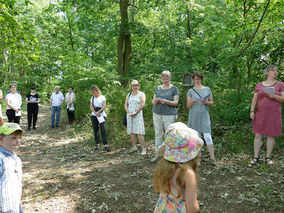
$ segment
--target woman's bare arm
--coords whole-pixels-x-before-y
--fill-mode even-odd
[[[187,107],[189,110],[196,101],[194,100],[189,96],[187,96]]]
[[[177,106],[178,104],[179,99],[179,95],[175,95],[177,96],[174,96],[174,100],[173,101],[165,100],[167,99],[162,99],[159,101],[163,104],[166,104],[170,106]]]

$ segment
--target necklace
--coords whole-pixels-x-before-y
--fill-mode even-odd
[[[276,82],[276,80],[274,80],[271,82],[270,82],[267,80],[263,82],[263,85],[266,86],[270,86],[275,84]]]

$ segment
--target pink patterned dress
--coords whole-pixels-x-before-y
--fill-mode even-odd
[[[186,211],[185,199],[184,194],[184,190],[182,190],[182,195],[179,197],[177,197],[178,193],[178,191],[176,187],[172,187],[171,192],[169,195],[166,193],[160,193],[160,195],[155,208],[154,213],[185,213]]]
[[[257,84],[255,89],[255,93],[257,93],[257,108],[254,121],[253,128],[253,132],[258,133],[262,135],[271,136],[271,137],[280,136],[282,135],[282,114],[281,103],[274,99],[272,99],[266,94],[264,92],[263,88],[268,87],[275,87],[275,94],[279,96],[281,92],[284,92],[284,83],[280,82],[276,82],[274,85],[270,86],[264,86],[261,82]]]

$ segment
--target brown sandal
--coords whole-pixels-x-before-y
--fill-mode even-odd
[[[249,167],[256,166],[254,165],[258,164],[259,160],[259,158],[255,157],[253,157],[249,163]]]

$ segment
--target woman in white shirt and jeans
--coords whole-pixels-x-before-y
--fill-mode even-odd
[[[93,95],[90,101],[90,108],[92,112],[91,117],[92,124],[96,143],[96,146],[95,151],[98,151],[100,143],[99,130],[100,129],[102,140],[105,146],[105,149],[107,152],[111,151],[108,145],[107,140],[105,125],[106,114],[104,110],[106,107],[106,98],[102,95],[100,90],[98,86],[92,85],[94,86],[91,86],[90,90]]]

